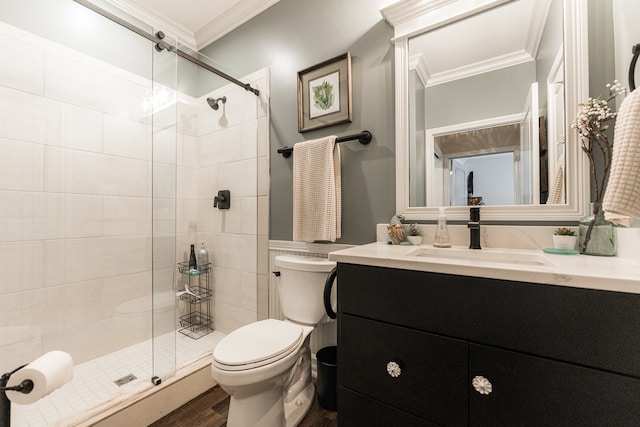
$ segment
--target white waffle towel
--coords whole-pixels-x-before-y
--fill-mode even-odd
[[[618,112],[615,126],[613,152],[611,170],[603,201],[603,209],[605,213],[605,218],[617,225],[630,226],[632,222],[632,217],[640,217],[640,90],[635,90],[628,95],[623,102]]]
[[[565,204],[565,176],[564,169],[565,157],[563,153],[558,160],[553,180],[551,184],[551,189],[548,197],[547,204]]]
[[[336,143],[336,136],[330,136],[324,138],[297,143],[293,146],[293,240],[300,242],[327,241],[335,242],[341,235],[341,187],[340,150]]]

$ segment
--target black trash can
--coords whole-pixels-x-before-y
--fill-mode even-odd
[[[318,401],[321,407],[327,410],[333,411],[337,410],[337,346],[329,346],[318,350],[316,354],[317,366],[317,391]]]

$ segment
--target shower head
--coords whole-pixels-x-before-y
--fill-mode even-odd
[[[215,99],[210,97],[207,98],[207,102],[212,109],[217,110],[219,109],[219,105],[218,102],[222,102],[222,104],[225,104],[227,99],[226,100],[226,96],[223,96],[223,97]]]

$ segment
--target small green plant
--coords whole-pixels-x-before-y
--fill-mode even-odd
[[[566,236],[573,236],[575,235],[575,231],[568,228],[562,227],[557,229],[556,229],[554,233],[555,235]]]
[[[408,235],[413,236],[418,236],[421,234],[418,225],[415,223],[411,223],[413,224],[409,224],[409,230]]]

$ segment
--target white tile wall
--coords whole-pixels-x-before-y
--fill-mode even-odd
[[[242,159],[242,126],[235,126],[230,128],[225,128],[201,136],[198,147],[199,165],[201,167],[218,164],[227,164],[230,162],[237,161]],[[206,116],[200,116],[203,121]],[[217,112],[210,109],[213,114]]]
[[[267,243],[268,227],[268,195],[269,189],[268,168],[258,169],[259,164],[268,165],[268,131],[265,102],[268,98],[268,76],[266,68],[246,77],[246,81],[262,85],[260,98],[231,85],[202,97],[202,106],[198,114],[198,129],[199,133],[196,169],[197,190],[196,195],[197,241],[205,241],[213,266],[215,328],[226,333],[246,324],[268,316],[266,292],[268,255]],[[231,190],[231,210],[222,210],[212,208],[213,197],[220,190]],[[217,112],[211,109],[204,103],[207,96],[217,98],[224,95],[228,100]]]
[[[0,69],[0,81],[6,82],[6,85],[28,92],[39,94],[43,93],[43,84],[44,54],[42,49],[36,45],[36,39],[27,33],[16,29],[7,28],[3,26],[0,36],[0,48],[7,58],[12,58],[12,61],[5,61]]]
[[[151,270],[151,238],[147,236],[120,236],[114,237],[48,240],[44,242],[44,286],[53,286],[81,281],[115,276]]]
[[[117,116],[134,120],[142,120],[146,114],[143,108],[143,102],[145,95],[151,87],[151,81],[131,76],[122,76],[111,71],[113,67],[109,67],[97,61],[91,61],[86,58],[78,58],[76,54],[71,56],[55,51],[48,51],[45,55],[45,65],[46,71],[44,75],[45,95],[50,98]],[[73,81],[73,85],[68,84]]]
[[[151,199],[142,197],[132,197],[106,196],[102,198],[103,204],[103,234],[106,236],[116,236],[140,234],[145,235],[151,235],[151,224],[149,220],[151,216]],[[169,210],[163,217],[175,219],[175,213]],[[162,229],[156,229],[156,231],[162,232]],[[153,227],[157,227],[157,222]]]
[[[110,115],[104,115],[103,153],[112,155],[143,160],[151,160],[151,150],[152,134],[150,125],[137,121]],[[158,133],[153,134],[154,141],[166,146],[162,138],[158,138]],[[175,135],[175,128],[169,128],[168,133],[172,130]],[[171,162],[165,159],[165,162],[169,163]]]
[[[100,153],[103,151],[103,125],[105,118],[103,114],[96,111],[72,105],[65,112],[63,126],[64,131],[62,146],[69,148]]]
[[[64,215],[63,216],[63,236],[69,238],[96,237],[102,236],[104,231],[103,210],[103,197],[96,195],[67,194],[56,197],[62,198],[64,203],[63,208]]]
[[[42,145],[8,139],[0,138],[0,188],[9,190],[26,191],[43,191],[43,177],[44,150]]]
[[[59,224],[56,220],[56,210],[47,210],[50,200],[46,194],[33,192],[0,191],[0,241],[4,242],[37,240],[45,238],[50,235],[53,228]]]
[[[51,145],[62,145],[61,131],[64,121],[64,109],[62,104],[42,97],[14,89],[10,86],[6,87],[4,82],[0,82],[0,96],[3,101],[0,105],[0,137]]]
[[[189,244],[205,240],[215,270],[212,275],[214,326],[223,333],[267,316],[268,260],[268,71],[263,69],[245,78],[262,91],[260,98],[231,85],[195,100],[179,93],[180,105],[162,111],[162,118],[178,117],[178,135],[172,126],[152,128],[143,104],[152,87],[149,81],[0,23],[0,47],[10,60],[0,66],[0,276],[0,371],[5,372],[52,349],[67,350],[78,364],[150,338],[152,331],[151,321],[152,251],[156,284],[163,287],[170,308],[175,300],[174,262],[185,259]],[[223,212],[212,207],[213,195],[224,188],[232,191],[232,209]],[[227,95],[228,102],[217,112],[208,107],[205,97]],[[64,412],[61,403],[51,411]],[[30,421],[19,425],[39,425]]]
[[[119,298],[105,289],[121,289],[121,299],[150,292],[151,244],[151,198],[150,171],[151,129],[144,121],[142,102],[150,81],[71,51],[0,22],[0,46],[6,54],[0,70],[0,276],[0,303],[3,307],[0,337],[0,368],[5,372],[51,348],[58,348],[71,352],[76,363],[149,337],[149,321],[142,320],[139,328],[119,319],[132,315],[113,309]],[[122,278],[133,278],[126,287],[114,286]],[[115,324],[127,333],[111,332]],[[100,306],[105,298],[108,309]]]
[[[14,293],[31,290],[38,289],[43,286],[43,245],[42,241],[25,241],[21,242],[4,242],[0,243],[0,271],[2,271],[2,293]]]

